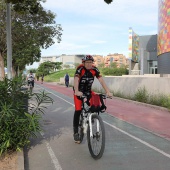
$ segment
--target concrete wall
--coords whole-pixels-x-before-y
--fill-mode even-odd
[[[136,93],[139,88],[141,88],[145,87],[149,94],[155,94],[153,95],[159,94],[157,95],[161,94],[170,95],[170,77],[160,77],[160,75],[155,75],[155,77],[151,77],[150,75],[146,75],[146,76],[135,77],[134,75],[133,77],[127,76],[122,77],[124,76],[103,77],[107,85],[112,92],[119,92],[125,95],[129,95],[132,96]],[[99,82],[95,78],[95,80],[93,84],[93,88],[98,89],[96,90],[101,90],[102,88]],[[60,78],[60,83],[63,84],[64,84],[64,78]],[[73,85],[73,79],[71,76],[70,81],[70,85]]]

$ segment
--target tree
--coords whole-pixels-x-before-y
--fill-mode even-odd
[[[69,69],[70,67],[71,66],[66,64],[62,66],[65,67],[63,68]]]
[[[61,68],[62,62],[52,62],[54,69],[54,71],[61,69],[62,67]]]
[[[109,4],[114,1],[112,0],[103,0],[108,4]]]
[[[40,1],[45,2],[44,0],[5,0],[6,3],[10,3],[13,4],[13,7],[15,11],[20,12],[28,11],[32,14],[34,14],[38,12],[40,5],[41,7],[40,2],[42,2]]]
[[[49,61],[41,63],[36,72],[36,75],[40,75],[45,74],[43,75],[48,75],[49,73],[54,71],[54,69],[60,69],[61,68],[61,64],[63,63],[59,62],[52,62]]]
[[[27,11],[21,13],[15,12],[12,7],[12,38],[13,54],[13,58],[12,62],[14,71],[15,70],[19,70],[17,69],[23,70],[27,64],[32,64],[32,63],[40,60],[41,54],[41,48],[47,48],[53,44],[54,44],[54,38],[56,38],[59,42],[61,41],[62,29],[60,25],[56,24],[54,19],[56,15],[50,11],[45,11],[41,5],[39,5],[39,9],[36,15],[35,14],[31,14]],[[2,51],[2,57],[6,60],[6,30],[4,25],[6,14],[5,16],[6,9],[4,8],[0,12],[0,51]]]

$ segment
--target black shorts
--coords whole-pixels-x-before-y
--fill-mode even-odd
[[[28,79],[28,87],[31,82],[32,86],[33,88],[34,86],[34,79],[33,81],[29,81]]]

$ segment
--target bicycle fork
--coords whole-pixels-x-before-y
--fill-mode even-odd
[[[89,123],[90,133],[90,137],[93,137],[92,126],[92,115],[94,114],[90,114],[89,119]],[[99,121],[100,120],[96,119],[97,125],[97,132],[99,132]]]

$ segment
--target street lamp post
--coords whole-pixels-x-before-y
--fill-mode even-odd
[[[7,18],[6,16],[7,20],[5,21],[7,21],[6,25],[7,37],[7,73],[8,79],[11,79],[12,77],[12,45],[11,41],[12,43],[11,32],[11,12],[10,3],[7,3],[7,10],[6,14]]]

